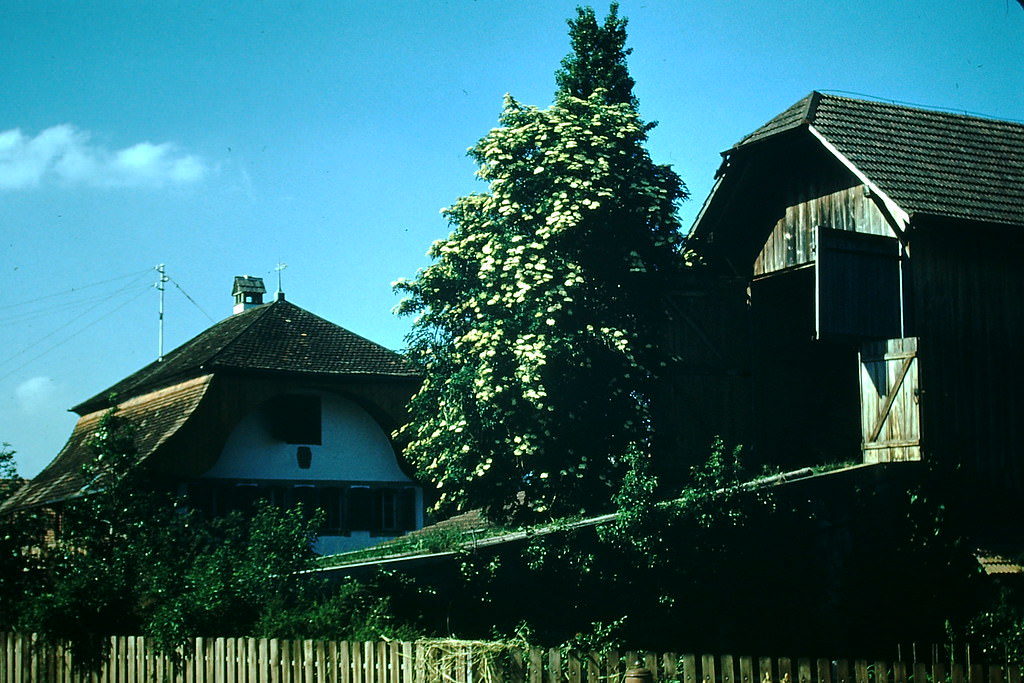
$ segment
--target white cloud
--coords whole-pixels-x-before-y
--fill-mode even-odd
[[[63,124],[46,129],[34,137],[26,136],[19,128],[0,132],[0,190],[18,190],[36,187],[50,182],[98,187],[117,187],[183,185],[201,181],[208,172],[208,167],[199,157],[184,153],[171,143],[156,144],[146,141],[118,150],[109,150],[92,142],[89,134],[69,124]]]
[[[24,381],[15,388],[15,396],[19,407],[24,413],[33,414],[50,407],[58,397],[57,386],[51,378],[43,376],[37,376]]]

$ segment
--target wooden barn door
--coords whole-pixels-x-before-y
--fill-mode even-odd
[[[863,343],[860,354],[860,374],[862,449],[864,462],[888,462],[908,460],[920,460],[920,426],[919,381],[916,336]]]

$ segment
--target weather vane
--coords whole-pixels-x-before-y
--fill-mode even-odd
[[[282,284],[282,271],[288,267],[286,263],[279,261],[274,269],[277,273],[277,278],[278,282],[277,291],[279,293],[283,293]]]

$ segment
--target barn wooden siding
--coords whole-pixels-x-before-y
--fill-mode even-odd
[[[774,225],[753,264],[753,276],[758,277],[775,272],[811,263],[815,260],[815,228],[824,227],[851,232],[894,237],[894,234],[874,201],[866,192],[864,186],[860,185],[825,193],[814,184],[788,189],[784,214]]]
[[[911,256],[913,323],[910,333],[919,337],[923,458],[941,458],[944,464],[968,466],[968,474],[976,474],[993,491],[1024,493],[1024,356],[1021,346],[1024,341],[1024,237],[1016,229],[935,223],[917,225],[912,235]]]
[[[692,465],[702,463],[707,459],[710,447],[716,437],[721,437],[733,445],[748,444],[752,435],[752,413],[750,375],[750,345],[751,333],[746,284],[740,279],[711,276],[702,272],[693,272],[667,300],[668,315],[661,342],[672,358],[654,410],[664,428],[667,448],[682,456],[673,460],[680,476]]]

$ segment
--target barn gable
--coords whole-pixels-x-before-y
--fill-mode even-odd
[[[784,467],[853,460],[868,462],[923,458],[970,465],[971,475],[1015,491],[1024,485],[1024,453],[1014,425],[1024,400],[1024,365],[1009,350],[1024,332],[1024,317],[1017,303],[1024,294],[1024,243],[1024,124],[812,93],[726,150],[716,182],[686,241],[706,265],[696,277],[705,296],[728,289],[747,306],[691,311],[693,321],[675,342],[683,358],[679,375],[686,378],[691,349],[722,341],[725,336],[746,335],[749,352],[737,364],[743,372],[702,384],[706,404],[715,404],[715,394],[745,396],[746,423],[734,429],[735,414],[717,419],[736,440],[753,445],[759,459]]]

